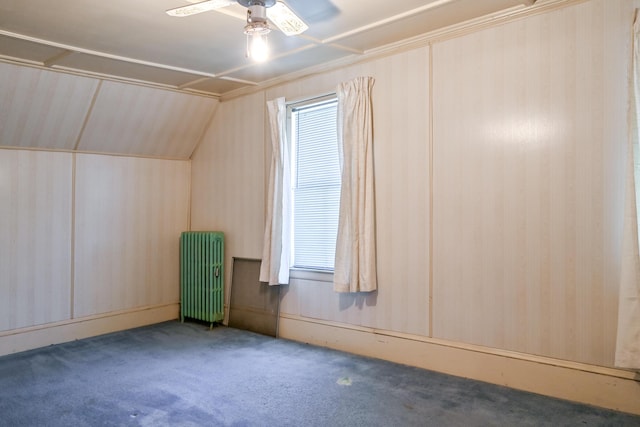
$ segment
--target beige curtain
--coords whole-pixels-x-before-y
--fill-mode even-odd
[[[335,259],[334,280],[334,290],[338,292],[368,292],[377,290],[376,263],[376,248],[375,225],[372,111],[371,95],[374,79],[369,77],[360,77],[351,81],[340,84],[337,89],[338,103],[338,139],[342,172],[340,207]]]
[[[272,154],[268,187],[267,206],[261,268],[259,280],[274,285],[289,283],[289,267],[290,211],[290,182],[289,149],[286,136],[286,106],[284,97],[267,102],[267,108],[269,120]]]
[[[637,189],[640,184],[640,152],[638,136],[638,118],[640,95],[640,25],[637,11],[633,34],[633,51],[632,72],[630,81],[629,138],[628,156],[626,180],[626,197],[625,206],[620,290],[619,297],[618,329],[615,362],[616,366],[626,368],[640,369],[640,237],[638,233],[639,212]]]

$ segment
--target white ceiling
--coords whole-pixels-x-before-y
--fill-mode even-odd
[[[0,60],[73,71],[134,81],[140,81],[181,90],[219,96],[247,86],[262,85],[292,75],[350,57],[364,55],[393,44],[455,24],[514,8],[521,8],[532,4],[533,0],[284,0],[307,23],[311,29],[299,36],[287,37],[275,30],[268,36],[273,59],[257,65],[244,57],[245,39],[243,32],[246,9],[237,4],[223,9],[182,18],[169,17],[164,10],[190,4],[184,0],[0,0]]]

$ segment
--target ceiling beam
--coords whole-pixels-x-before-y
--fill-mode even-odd
[[[125,62],[179,72],[188,73],[205,77],[216,77],[216,74],[210,73],[164,64],[111,54],[104,52],[88,49],[78,47],[29,36],[4,30],[0,30],[0,35],[49,46],[71,51],[71,53],[81,53],[120,61]]]
[[[336,41],[374,29],[384,25],[422,13],[428,10],[443,6],[458,0],[437,0],[423,6],[404,12],[379,20],[371,23],[325,39],[321,41],[324,44],[332,43]]]

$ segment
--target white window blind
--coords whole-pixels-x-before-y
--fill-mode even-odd
[[[293,267],[298,268],[318,270],[333,270],[334,266],[336,235],[337,235],[341,181],[337,139],[337,100],[333,97],[317,102],[291,105],[290,126],[293,161],[292,185],[293,213]]]

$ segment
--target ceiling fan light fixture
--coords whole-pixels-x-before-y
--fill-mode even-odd
[[[253,33],[255,34],[247,34],[247,40],[246,57],[256,62],[262,62],[266,61],[269,57],[269,50],[268,39],[267,34]]]
[[[247,17],[247,24],[244,28],[244,32],[247,37],[246,56],[251,59],[257,62],[263,62],[267,60],[269,55],[268,36],[271,30],[267,22],[266,9],[264,4],[253,4],[248,6]]]
[[[273,24],[287,36],[298,35],[310,28],[283,1],[275,0],[185,0],[193,4],[187,6],[170,9],[165,12],[169,15],[175,17],[183,17],[221,8],[232,5],[236,3],[247,8],[247,17],[244,32],[247,37],[246,56],[258,62],[268,60],[269,50],[267,36],[270,32],[269,21]]]

